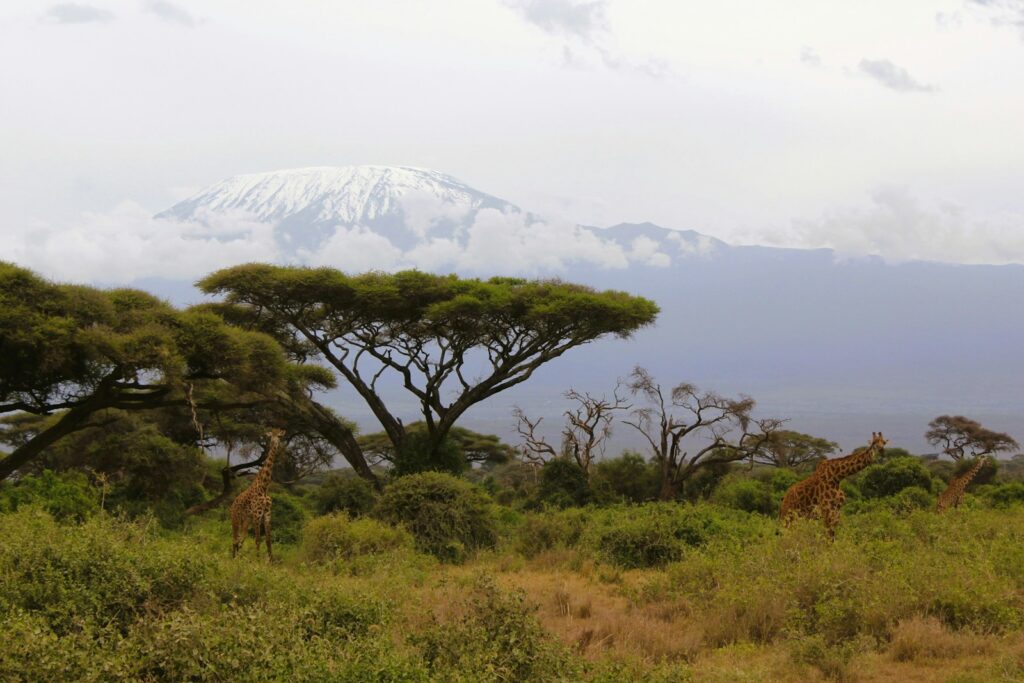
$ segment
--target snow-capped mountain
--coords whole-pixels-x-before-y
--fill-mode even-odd
[[[458,230],[471,222],[480,209],[516,210],[509,202],[478,191],[452,177],[435,171],[408,167],[363,165],[340,167],[312,167],[234,176],[212,186],[158,214],[157,218],[202,222],[227,214],[277,225],[278,239],[295,249],[314,249],[339,228],[369,228],[386,237],[398,248],[407,248],[429,233]]]

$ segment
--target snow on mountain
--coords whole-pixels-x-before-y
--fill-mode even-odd
[[[402,249],[412,246],[434,230],[446,228],[450,231],[463,227],[482,209],[491,208],[503,211],[517,210],[509,202],[478,191],[450,176],[434,171],[416,168],[366,165],[362,166],[302,168],[235,176],[214,185],[158,214],[157,218],[204,223],[217,216],[232,215],[242,218],[276,224],[279,239],[293,250],[317,248],[339,228],[369,228]]]

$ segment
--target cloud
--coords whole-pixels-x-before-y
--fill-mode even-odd
[[[1024,263],[1024,213],[972,214],[962,207],[948,203],[925,205],[904,188],[884,187],[872,192],[867,206],[833,209],[817,219],[798,219],[787,229],[761,235],[761,240],[782,246],[809,248],[830,247],[843,256],[878,255],[889,261],[921,260],[983,264]]]
[[[410,190],[400,198],[405,226],[422,239],[433,229],[446,222],[461,222],[466,216],[472,207],[467,204],[457,204],[444,200],[435,193],[428,192],[424,190]]]
[[[1023,40],[1024,38],[1024,3],[1020,0],[968,0],[968,4],[987,13],[992,24],[998,26],[1009,26],[1019,30]]]
[[[178,222],[151,218],[151,213],[133,202],[124,202],[107,213],[86,213],[72,225],[41,225],[21,230],[16,229],[0,242],[0,260],[12,261],[63,281],[122,284],[146,277],[157,277],[178,280],[194,280],[215,269],[250,261],[273,261],[279,256],[271,225],[250,220],[244,216],[221,214],[207,217],[207,224]]]
[[[330,266],[344,270],[358,271],[373,270],[393,270],[403,265],[402,251],[391,243],[386,237],[379,235],[364,227],[345,228],[340,226],[331,237],[314,252],[305,251],[301,253],[302,260],[313,265],[322,266]]]
[[[43,16],[46,20],[59,24],[79,24],[86,23],[107,22],[114,19],[114,14],[106,10],[91,5],[75,3],[62,3],[51,6]]]
[[[631,261],[655,267],[667,267],[671,265],[671,258],[666,254],[660,251],[661,246],[657,241],[646,236],[641,236],[636,238],[631,242],[630,257]]]
[[[563,40],[561,53],[563,65],[577,68],[589,66],[595,60],[608,69],[631,71],[659,79],[671,73],[668,63],[658,58],[650,57],[638,61],[621,56],[612,46],[612,33],[606,15],[608,0],[504,0],[504,4],[518,14],[525,21],[551,36]]]
[[[805,46],[801,48],[800,56],[800,60],[805,66],[818,67],[822,65],[822,61],[820,55],[812,48]]]
[[[607,0],[595,0],[579,2],[572,0],[506,0],[505,4],[521,15],[524,20],[551,35],[577,38],[588,44],[593,44],[609,31],[606,15]]]
[[[862,59],[858,66],[860,72],[872,78],[887,88],[900,92],[933,92],[939,89],[934,85],[920,83],[912,77],[907,70],[894,64],[887,59],[875,60]]]
[[[185,27],[192,28],[198,25],[198,21],[188,12],[184,9],[166,0],[147,0],[144,5],[144,10],[169,23],[177,24]]]

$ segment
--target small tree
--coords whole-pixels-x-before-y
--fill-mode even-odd
[[[780,430],[773,433],[760,450],[755,453],[754,462],[776,467],[797,469],[803,466],[829,457],[840,448],[837,443],[821,438],[790,430]]]
[[[780,428],[782,421],[774,419],[755,420],[750,416],[756,404],[753,398],[742,396],[738,399],[727,399],[713,392],[702,392],[692,384],[682,383],[673,388],[667,395],[646,369],[637,366],[630,377],[629,387],[633,394],[644,398],[648,405],[633,411],[633,419],[625,421],[646,439],[661,470],[660,500],[671,500],[676,497],[682,484],[701,468],[756,457]],[[691,452],[683,450],[683,441],[689,437],[701,439]]]
[[[613,419],[616,412],[627,410],[631,407],[620,394],[620,385],[616,385],[612,398],[594,396],[589,393],[570,389],[563,396],[575,404],[564,412],[566,421],[561,433],[560,452],[536,432],[543,418],[530,420],[518,406],[514,409],[513,414],[517,421],[517,431],[523,438],[524,451],[528,459],[538,464],[542,464],[556,457],[572,458],[589,480],[594,460],[603,454],[607,441],[612,434]]]
[[[940,447],[944,453],[958,462],[968,456],[975,457],[1018,449],[1019,445],[1010,435],[989,430],[976,421],[960,415],[942,415],[931,421],[925,436],[929,444]]]

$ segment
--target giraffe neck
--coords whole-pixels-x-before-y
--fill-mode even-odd
[[[833,460],[824,461],[821,466],[821,476],[835,483],[863,469],[873,462],[879,449],[876,445],[870,445],[864,451]]]
[[[279,447],[279,440],[276,435],[271,437],[268,447],[268,453],[266,458],[255,478],[252,485],[252,488],[264,491],[268,488],[272,474],[274,461]]]
[[[985,463],[984,458],[979,458],[975,464],[960,477],[958,483],[965,488],[973,479],[978,473]]]

